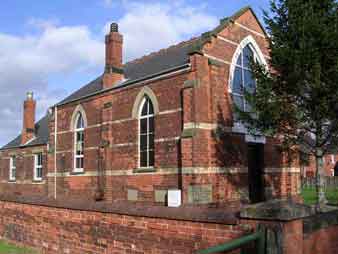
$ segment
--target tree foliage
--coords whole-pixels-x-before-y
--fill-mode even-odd
[[[273,0],[270,13],[264,12],[264,18],[269,36],[270,56],[268,68],[251,60],[253,75],[256,80],[256,88],[255,93],[245,92],[245,98],[251,106],[251,112],[244,112],[235,107],[240,119],[252,133],[262,133],[266,135],[280,137],[284,148],[302,148],[311,155],[316,156],[316,167],[318,207],[325,203],[325,198],[322,177],[323,173],[322,162],[323,155],[332,147],[338,147],[338,5],[336,0]]]
[[[256,80],[257,86],[254,94],[247,92],[245,94],[246,100],[252,105],[252,112],[242,112],[237,108],[241,120],[246,123],[251,131],[258,131],[268,135],[283,135],[283,143],[288,147],[301,144],[307,146],[308,150],[315,154],[317,148],[322,148],[324,153],[330,145],[338,145],[338,19],[337,1],[332,0],[312,0],[308,1],[302,0],[280,0],[271,2],[271,14],[265,12],[264,18],[269,36],[270,56],[268,69],[261,64],[252,62],[253,75]],[[310,136],[314,138],[315,142],[309,142]]]

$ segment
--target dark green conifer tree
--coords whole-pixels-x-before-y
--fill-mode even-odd
[[[245,98],[252,106],[251,112],[244,112],[236,107],[237,112],[242,122],[246,124],[251,133],[259,132],[270,136],[279,135],[285,148],[305,147],[310,154],[316,157],[316,174],[317,206],[319,210],[324,206],[326,201],[323,186],[323,157],[332,146],[338,146],[338,5],[336,0],[272,0],[270,13],[264,12],[264,18],[269,36],[271,55],[268,68],[251,60],[252,71],[256,81],[256,89],[254,93],[245,92]]]

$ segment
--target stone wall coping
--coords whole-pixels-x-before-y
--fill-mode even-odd
[[[334,226],[338,225],[338,207],[335,207],[335,210],[325,212],[321,213],[308,217],[303,220],[303,231],[305,234],[309,234],[315,231],[333,226]]]
[[[314,214],[315,212],[313,207],[304,204],[296,203],[291,200],[284,199],[282,200],[271,200],[255,204],[249,205],[241,209],[240,216],[243,219],[265,220],[284,221],[290,221],[308,217]]]
[[[174,208],[150,204],[138,204],[133,202],[123,201],[117,201],[110,203],[102,201],[98,202],[87,200],[74,200],[66,199],[55,200],[50,198],[36,197],[26,197],[4,196],[0,196],[0,201],[48,207],[55,208],[68,209],[86,211],[108,213],[131,216],[156,218],[174,220],[179,220],[206,223],[213,223],[231,225],[235,225],[239,223],[238,212],[235,208],[215,208],[207,207],[185,206]]]

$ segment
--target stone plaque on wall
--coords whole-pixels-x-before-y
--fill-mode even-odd
[[[203,185],[190,185],[188,188],[188,202],[191,203],[200,204],[204,204],[211,203],[212,201],[212,185],[210,184],[205,184]]]
[[[133,189],[128,189],[127,192],[127,197],[129,201],[137,201],[138,199],[138,191]]]
[[[166,201],[167,194],[167,190],[155,190],[155,202],[160,202],[165,203]]]

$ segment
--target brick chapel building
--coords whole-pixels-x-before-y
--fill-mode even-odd
[[[122,62],[123,36],[115,23],[111,25],[110,33],[105,38],[106,52],[104,73],[49,109],[48,114],[35,123],[35,101],[32,93],[28,93],[24,106],[23,128],[21,134],[0,149],[0,197],[9,197],[65,200],[75,200],[84,202],[100,202],[111,204],[118,202],[145,204],[152,206],[181,206],[238,207],[242,204],[284,197],[296,197],[299,192],[299,178],[300,170],[298,164],[290,161],[280,148],[278,141],[270,137],[248,135],[247,131],[234,115],[233,103],[244,109],[248,108],[243,95],[243,88],[255,88],[249,67],[249,58],[253,58],[269,67],[269,47],[266,33],[251,9],[247,7],[228,18],[221,20],[218,27],[197,37],[127,63]]]

